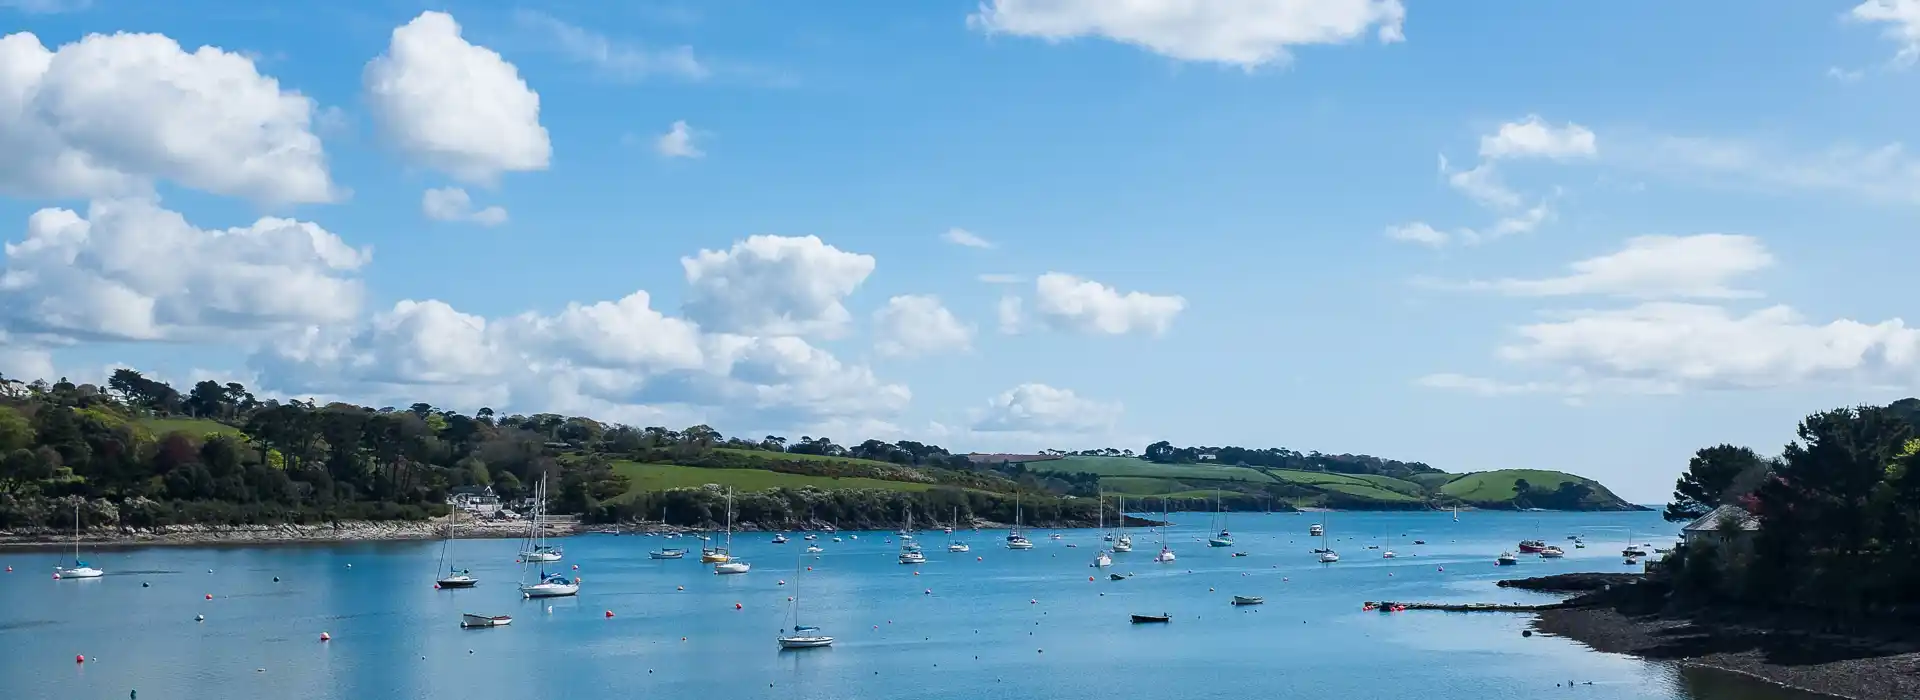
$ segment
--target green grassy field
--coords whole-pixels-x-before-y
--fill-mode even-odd
[[[1430,492],[1436,492],[1445,484],[1457,477],[1457,475],[1448,473],[1424,473],[1410,476],[1407,480],[1423,487]]]
[[[1358,475],[1290,470],[1271,470],[1271,474],[1277,479],[1353,496],[1393,502],[1406,502],[1424,500],[1424,495],[1417,485],[1388,477],[1373,475]]]
[[[1163,479],[1258,482],[1272,482],[1273,478],[1253,469],[1231,466],[1183,464],[1159,464],[1135,458],[1115,457],[1090,457],[1074,456],[1061,459],[1027,463],[1034,471],[1046,473],[1064,473],[1087,472],[1106,477],[1141,477]]]
[[[1523,478],[1534,488],[1553,489],[1566,482],[1577,481],[1594,486],[1597,492],[1604,492],[1604,488],[1595,482],[1562,472],[1542,470],[1520,469],[1508,469],[1473,473],[1460,476],[1441,487],[1441,493],[1471,502],[1504,502],[1513,499],[1515,482]]]
[[[611,463],[612,469],[629,479],[628,491],[610,500],[620,503],[642,493],[715,484],[731,487],[741,491],[759,491],[776,488],[797,488],[807,486],[823,489],[881,489],[916,492],[933,488],[930,484],[850,477],[846,478],[800,475],[753,469],[717,469],[665,464],[652,464],[620,460]]]
[[[889,462],[849,457],[837,457],[796,453],[786,453],[734,448],[715,448],[713,452],[761,460],[783,460],[845,463],[884,467],[897,467],[901,466]]]
[[[1111,494],[1140,495],[1157,495],[1174,492],[1191,490],[1191,486],[1176,480],[1145,477],[1102,477],[1100,481],[1102,488]]]
[[[136,421],[156,436],[162,436],[175,431],[183,431],[196,436],[212,433],[239,435],[240,429],[213,420],[186,418],[143,418]]]

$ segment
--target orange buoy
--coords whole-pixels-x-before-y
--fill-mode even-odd
[[[433,587],[436,590],[440,590],[441,588],[440,584],[436,582]]]
[[[1095,577],[1089,575],[1088,580],[1089,582],[1095,581]]]
[[[329,633],[325,632],[322,632],[319,638],[320,641],[325,642],[330,641],[331,638]]]
[[[54,573],[52,576],[53,580],[60,580],[61,577],[59,573]]]
[[[614,617],[614,611],[608,610],[604,612],[604,617],[609,619]]]
[[[778,580],[776,585],[783,586],[787,583],[783,580]]]
[[[209,600],[209,601],[213,599],[213,596],[210,594],[206,594],[204,599]]]
[[[1030,604],[1037,604],[1037,599],[1030,599]]]
[[[84,663],[85,659],[84,655],[76,655],[75,660],[76,663]]]
[[[811,571],[814,569],[810,566],[809,566],[805,568],[807,571]]]
[[[913,573],[914,576],[919,576],[920,574],[920,572],[916,570]]]
[[[976,559],[976,561],[983,561],[983,557],[977,556]]]
[[[580,567],[576,564],[577,565],[572,565],[572,570],[573,570],[577,571]]]
[[[736,602],[735,606],[737,611],[738,610],[743,609],[743,607],[741,603]]]

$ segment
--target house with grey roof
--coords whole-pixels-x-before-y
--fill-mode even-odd
[[[1689,547],[1717,547],[1724,552],[1731,551],[1744,552],[1751,551],[1752,542],[1762,528],[1760,518],[1736,505],[1722,505],[1682,527],[1682,541]]]

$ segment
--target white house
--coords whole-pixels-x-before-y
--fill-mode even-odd
[[[499,509],[501,505],[501,501],[490,486],[465,486],[454,488],[449,491],[448,504],[470,512],[483,514],[490,513]]]
[[[1213,461],[1217,459],[1216,455],[1212,453],[1202,453],[1196,456],[1199,461]]]
[[[1688,524],[1682,530],[1683,542],[1690,547],[1698,546],[1727,548],[1739,551],[1749,551],[1753,540],[1761,529],[1761,522],[1758,517],[1735,505],[1722,505]]]

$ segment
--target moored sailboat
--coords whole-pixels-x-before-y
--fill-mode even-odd
[[[70,567],[56,567],[55,579],[88,579],[101,577],[105,573],[101,569],[90,566],[80,559],[80,529],[79,502],[76,502],[74,508],[74,565]]]
[[[730,487],[727,492],[725,517],[726,525],[726,531],[724,545],[719,551],[725,559],[714,566],[714,573],[723,575],[730,574],[744,574],[750,570],[750,563],[733,558],[730,553],[731,546],[733,507],[733,491]],[[703,556],[703,562],[708,560]]]
[[[789,613],[792,623],[790,630],[783,630],[776,640],[781,650],[828,647],[834,642],[833,637],[822,634],[819,627],[802,624],[800,617],[801,592],[804,573],[799,556],[796,556],[796,571],[794,577],[794,593]]]
[[[477,584],[478,579],[472,576],[469,570],[463,569],[457,569],[447,566],[446,559],[447,553],[454,536],[456,520],[460,511],[456,510],[448,516],[447,537],[444,541],[439,563],[439,570],[444,572],[435,582],[436,587],[442,589],[450,589],[471,588]]]
[[[1211,523],[1218,530],[1218,534],[1209,538],[1208,543],[1209,547],[1231,547],[1234,543],[1226,526],[1226,515],[1222,508],[1219,489],[1215,489],[1216,503],[1215,522]]]

